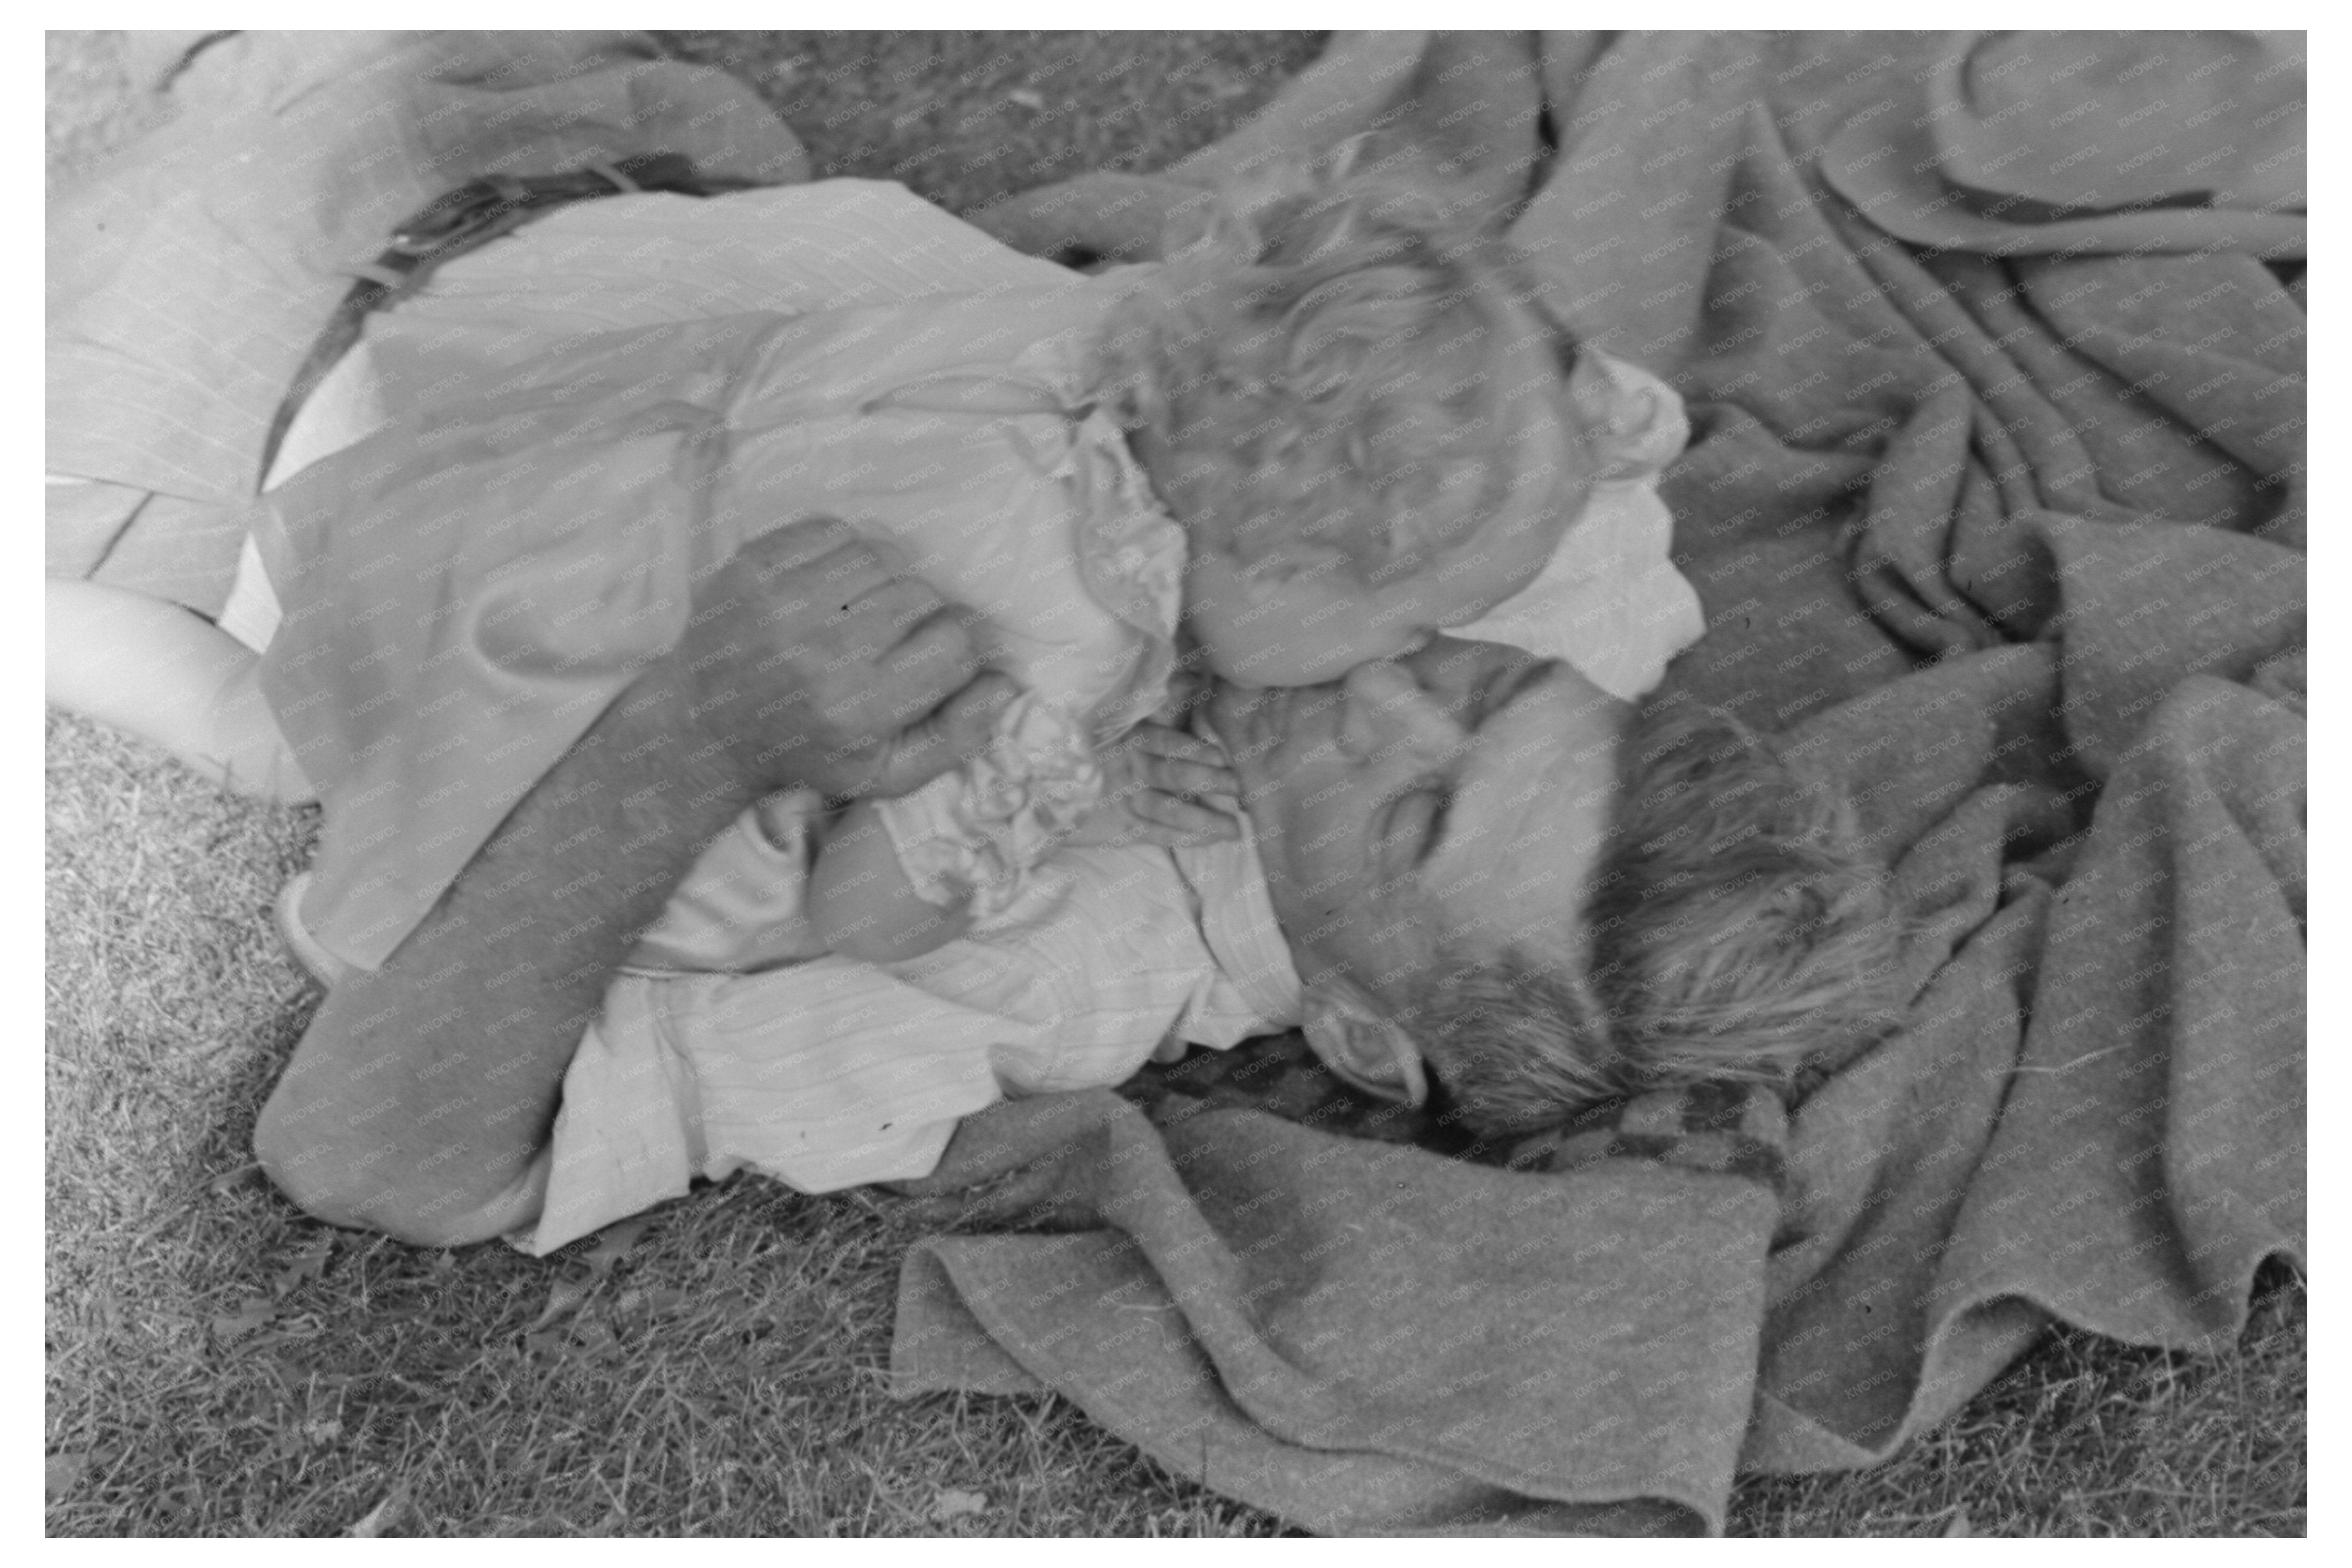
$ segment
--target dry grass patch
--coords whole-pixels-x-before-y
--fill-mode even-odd
[[[676,57],[724,67],[751,83],[808,146],[814,175],[894,179],[952,211],[966,212],[1004,195],[1091,170],[1156,170],[1219,138],[1320,52],[1320,36],[1309,33],[668,33],[657,35]]]

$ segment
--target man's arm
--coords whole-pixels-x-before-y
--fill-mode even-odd
[[[518,806],[427,918],[381,969],[340,983],[311,1024],[256,1128],[257,1153],[279,1186],[318,1217],[440,1246],[488,1239],[535,1218],[545,1177],[539,1165],[565,1070],[612,973],[706,843],[764,793],[802,784],[835,797],[910,789],[982,743],[1010,687],[998,676],[972,680],[974,653],[961,616],[837,524],[810,522],[763,535],[714,575],[678,647],[646,670]]]

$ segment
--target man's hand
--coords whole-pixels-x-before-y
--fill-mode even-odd
[[[712,575],[678,647],[644,670],[503,821],[431,914],[380,968],[339,982],[305,1035],[256,1127],[256,1150],[275,1183],[315,1216],[441,1247],[493,1237],[537,1217],[546,1174],[544,1153],[564,1073],[613,975],[703,847],[764,793],[803,786],[837,797],[911,789],[983,744],[1012,685],[1003,674],[981,674],[965,617],[835,522],[793,524],[751,543]]]
[[[709,580],[671,660],[683,679],[693,731],[728,751],[742,777],[763,789],[806,786],[837,800],[870,793],[903,795],[985,745],[993,716],[1015,692],[1007,676],[982,669],[967,611],[950,605],[927,584],[906,575],[888,552],[835,518],[812,518],[784,526],[751,540]]]

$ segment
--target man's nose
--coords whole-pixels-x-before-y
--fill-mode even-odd
[[[1340,745],[1359,760],[1406,748],[1419,755],[1444,756],[1460,744],[1465,732],[1406,667],[1386,661],[1358,665],[1342,682],[1348,703],[1339,730]]]

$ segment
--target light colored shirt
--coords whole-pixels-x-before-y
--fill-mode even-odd
[[[274,550],[299,585],[262,677],[327,811],[303,917],[322,944],[348,963],[373,967],[399,944],[518,801],[636,674],[682,634],[699,582],[751,538],[799,517],[825,512],[898,547],[908,567],[951,601],[984,610],[988,653],[1024,690],[986,758],[885,814],[918,888],[946,875],[983,889],[982,912],[1001,905],[1059,828],[1085,815],[1099,782],[1092,750],[1157,707],[1171,667],[1185,544],[1110,417],[1087,400],[1089,351],[1119,290],[1026,257],[1027,275],[982,290],[794,311],[751,310],[574,335],[562,347],[525,296],[504,298],[515,329],[494,333],[470,294],[466,325],[446,325],[425,299],[373,343],[389,427],[311,465],[271,492]],[[866,185],[860,206],[908,204],[935,223],[967,227],[894,188]]]
[[[801,791],[771,799],[709,848],[614,981],[565,1077],[541,1221],[517,1243],[540,1254],[688,1189],[691,1179],[753,1169],[811,1193],[929,1174],[961,1119],[1006,1096],[1118,1084],[1151,1059],[1199,1046],[1221,1049],[1299,1022],[1301,989],[1252,842],[1244,840],[1189,849],[1063,847],[1047,859],[1008,906],[929,955],[880,966],[816,953],[803,907],[818,802]]]

